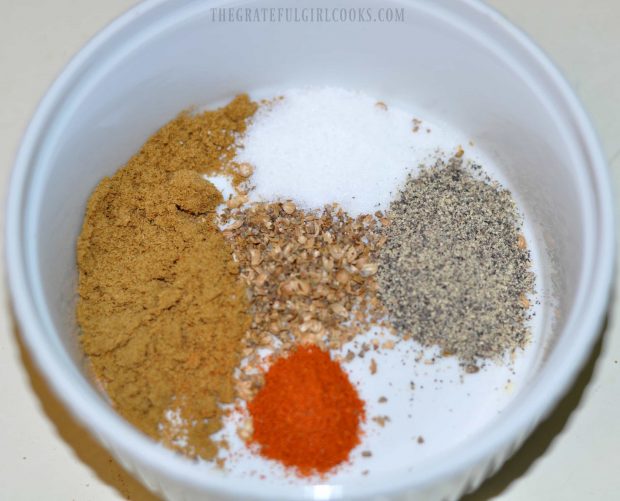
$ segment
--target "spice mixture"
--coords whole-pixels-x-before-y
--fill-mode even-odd
[[[420,121],[360,94],[334,89],[296,91],[259,106],[243,94],[222,109],[195,114],[185,111],[153,135],[125,167],[99,184],[90,199],[78,244],[79,296],[77,315],[83,348],[101,385],[118,411],[145,433],[187,456],[214,459],[226,441],[213,438],[223,425],[224,412],[246,412],[239,435],[265,458],[277,460],[302,476],[326,473],[347,460],[363,436],[362,425],[390,428],[386,396],[377,397],[380,414],[366,419],[366,407],[339,362],[350,363],[356,355],[345,345],[370,332],[374,337],[359,343],[359,358],[370,352],[364,371],[377,379],[388,372],[375,359],[394,346],[394,340],[379,340],[388,331],[457,356],[468,372],[476,372],[481,361],[495,359],[524,346],[528,338],[527,316],[534,279],[514,202],[508,191],[467,171],[458,155],[405,180],[413,144],[410,136],[431,132]],[[234,192],[226,201],[214,184],[217,177],[229,180]],[[370,462],[374,452],[364,449],[360,455]],[[394,198],[390,186],[402,186]]]
[[[100,183],[90,199],[78,244],[79,296],[77,315],[82,334],[80,340],[97,377],[118,411],[141,430],[173,447],[182,447],[185,454],[211,458],[218,450],[209,436],[221,427],[221,404],[231,402],[235,396],[233,374],[240,361],[241,342],[249,326],[248,301],[229,247],[215,223],[215,208],[222,201],[220,193],[199,174],[211,169],[221,171],[220,159],[229,156],[236,132],[243,131],[245,118],[256,108],[243,96],[219,111],[193,116],[182,114],[155,134],[123,169]],[[165,419],[168,414],[180,419]]]
[[[454,157],[446,163],[439,161],[434,167],[424,170],[416,177],[410,175],[389,211],[390,224],[387,230],[387,241],[381,252],[379,272],[380,295],[390,314],[390,319],[398,331],[411,336],[425,346],[438,345],[444,354],[455,355],[472,370],[476,371],[476,362],[485,359],[495,359],[524,346],[528,339],[526,321],[529,305],[526,295],[532,291],[534,279],[529,256],[520,228],[515,203],[508,191],[474,176],[464,168],[461,159]]]
[[[314,346],[303,346],[295,349],[288,357],[277,359],[266,373],[264,385],[249,405],[254,428],[252,441],[259,445],[261,455],[281,462],[286,466],[295,467],[301,475],[326,472],[349,458],[350,451],[360,443],[360,421],[364,420],[364,405],[345,373],[337,362],[330,359],[329,353]]]

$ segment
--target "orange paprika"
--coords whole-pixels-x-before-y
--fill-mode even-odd
[[[253,441],[259,445],[261,456],[279,461],[288,467],[295,467],[301,476],[327,472],[348,459],[350,452],[360,441],[360,425],[365,418],[364,405],[356,390],[339,364],[331,359],[328,353],[315,346],[303,346],[298,348],[287,357],[277,359],[266,373],[264,385],[248,406],[253,422]]]

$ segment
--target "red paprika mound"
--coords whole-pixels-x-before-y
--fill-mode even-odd
[[[315,346],[303,346],[298,348],[287,357],[276,360],[266,374],[264,386],[248,405],[253,421],[253,441],[260,446],[260,454],[267,458],[279,461],[288,467],[295,467],[301,475],[306,476],[315,473],[324,473],[348,459],[350,451],[360,442],[360,423],[365,419],[364,405],[356,390],[339,364],[331,359],[328,353]]]

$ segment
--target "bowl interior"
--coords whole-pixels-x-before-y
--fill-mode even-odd
[[[577,314],[591,278],[595,243],[599,226],[591,161],[584,150],[581,130],[556,87],[557,83],[540,68],[540,62],[493,18],[469,2],[419,1],[365,2],[377,12],[382,7],[404,12],[404,23],[215,22],[219,13],[200,2],[180,2],[173,8],[162,3],[134,13],[82,53],[57,87],[52,101],[48,99],[46,121],[37,125],[44,131],[35,142],[23,193],[21,238],[28,274],[28,287],[38,313],[49,356],[67,368],[71,384],[90,399],[101,399],[88,385],[76,340],[77,330],[74,318],[76,273],[75,245],[88,197],[102,177],[115,173],[152,133],[181,110],[196,105],[217,105],[241,92],[267,96],[274,89],[312,85],[331,85],[360,90],[406,109],[413,109],[465,132],[498,168],[497,175],[513,192],[525,216],[536,256],[542,320],[535,359],[527,376],[533,388],[540,383],[549,359],[570,345],[574,331],[567,328]],[[280,7],[275,3],[255,1],[238,3],[243,8]],[[518,412],[522,395],[518,393],[507,412]],[[334,2],[334,6],[357,9],[358,1]],[[314,5],[310,2],[300,2],[297,9]],[[111,430],[96,430],[107,439]]]

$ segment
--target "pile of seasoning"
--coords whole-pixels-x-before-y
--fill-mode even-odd
[[[534,282],[529,253],[526,248],[515,203],[509,192],[487,179],[480,179],[464,167],[462,159],[455,156],[446,163],[441,160],[415,177],[410,174],[402,189],[390,206],[386,245],[381,250],[379,273],[380,295],[390,314],[391,322],[401,334],[411,336],[424,346],[439,346],[444,355],[455,355],[472,372],[476,372],[479,362],[488,359],[497,359],[526,345],[529,333],[526,322],[530,305],[526,295],[532,292]]]
[[[366,407],[338,360],[350,361],[350,356],[330,356],[368,332],[389,330],[428,347],[437,345],[444,355],[455,355],[469,373],[477,371],[481,361],[500,358],[527,343],[528,296],[535,282],[516,207],[509,192],[467,168],[458,156],[405,178],[411,168],[412,135],[419,133],[422,122],[357,93],[332,88],[288,92],[283,98],[258,105],[242,94],[222,109],[195,114],[186,111],[155,133],[125,167],[99,184],[90,199],[78,244],[79,294],[77,313],[82,345],[98,381],[119,413],[148,435],[186,456],[219,461],[227,440],[215,438],[232,403],[246,413],[242,437],[260,456],[280,462],[302,476],[326,473],[348,460],[364,434]],[[227,201],[215,186],[216,180],[226,179],[232,188]],[[361,355],[381,344],[377,336],[363,345]],[[368,419],[385,427],[389,415]],[[371,358],[370,375],[377,373],[376,360]],[[401,184],[395,197],[390,188]]]
[[[157,132],[128,163],[113,176],[102,180],[90,198],[78,244],[77,255],[79,272],[77,318],[81,331],[80,341],[99,383],[119,413],[143,432],[192,457],[214,458],[217,453],[217,445],[210,437],[222,427],[222,405],[235,399],[234,372],[241,359],[242,340],[250,324],[248,300],[230,249],[215,221],[215,209],[223,201],[220,193],[201,174],[227,170],[221,161],[231,156],[236,135],[244,130],[246,120],[257,108],[246,96],[240,96],[223,109],[196,115],[182,114]]]
[[[331,359],[328,353],[314,345],[297,347],[287,356],[276,360],[267,371],[264,385],[249,404],[253,425],[252,441],[259,446],[261,456],[281,462],[286,467],[294,467],[300,475],[323,474],[347,460],[352,449],[360,443],[361,423],[365,419],[364,406],[356,390],[339,364]]]
[[[286,91],[281,98],[262,106],[252,118],[235,157],[235,161],[252,165],[255,169],[251,199],[257,201],[270,201],[292,199],[305,207],[318,209],[337,202],[352,216],[387,209],[391,198],[391,190],[399,184],[404,172],[415,167],[413,153],[427,143],[429,152],[437,146],[433,135],[417,133],[420,124],[404,111],[390,107],[361,92],[329,87],[311,87]]]

